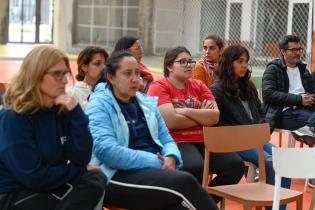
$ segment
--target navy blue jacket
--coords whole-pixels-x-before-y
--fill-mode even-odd
[[[58,115],[58,107],[41,110],[33,114],[29,113],[19,114],[11,110],[0,110],[0,192],[8,192],[19,191],[27,189],[38,191],[47,191],[55,188],[71,180],[81,173],[86,171],[86,166],[90,160],[92,147],[92,138],[88,128],[88,119],[78,104],[71,112],[65,111]]]

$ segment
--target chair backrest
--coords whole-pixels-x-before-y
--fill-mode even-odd
[[[6,87],[5,89],[6,84],[4,83],[0,83],[0,95],[4,94]]]
[[[205,145],[210,152],[228,152],[241,151],[256,148],[265,144],[270,141],[270,129],[269,124],[254,124],[252,125],[225,126],[221,127],[204,127],[203,129],[204,133]]]
[[[205,146],[205,159],[204,164],[203,183],[203,187],[207,187],[207,174],[209,170],[209,152],[223,153],[224,152],[234,152],[247,150],[252,149],[258,149],[259,177],[259,181],[265,182],[265,162],[264,158],[263,149],[264,144],[268,143],[270,139],[270,129],[269,124],[254,124],[252,125],[224,126],[222,127],[203,127],[204,140]]]
[[[315,148],[273,148],[272,159],[273,157],[273,165],[275,172],[278,176],[292,178],[315,178],[315,164],[312,163],[315,159]]]

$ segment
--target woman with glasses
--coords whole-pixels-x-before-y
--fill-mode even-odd
[[[256,88],[252,81],[250,79],[250,71],[248,70],[249,54],[248,50],[244,47],[239,45],[234,45],[226,48],[223,53],[219,62],[218,69],[219,74],[217,79],[211,87],[211,89],[216,99],[220,112],[220,118],[219,122],[222,126],[235,125],[241,125],[263,123],[264,121],[264,116]],[[271,159],[273,145],[269,143],[264,146],[264,150],[266,170],[266,183],[274,185],[275,174],[274,172]],[[241,156],[243,160],[251,162],[258,166],[258,151],[253,149],[239,152],[237,153]],[[290,188],[290,179],[282,178],[282,187]],[[281,209],[285,209],[283,206]]]
[[[193,176],[188,173],[176,170],[182,165],[181,155],[174,141],[171,137],[163,119],[157,107],[157,98],[148,96],[139,92],[141,71],[135,57],[127,51],[119,51],[112,54],[108,60],[105,69],[105,81],[97,84],[88,104],[87,111],[90,120],[89,124],[94,141],[93,157],[92,161],[100,166],[110,180],[106,190],[104,201],[105,205],[112,205],[127,209],[176,209],[180,210],[189,209],[217,209],[214,202],[202,188]]]
[[[135,57],[138,62],[139,67],[141,71],[140,91],[146,93],[150,85],[153,80],[153,76],[151,72],[147,66],[141,62],[141,60],[144,54],[144,52],[140,42],[137,38],[130,36],[124,36],[118,40],[114,48],[113,52],[122,51],[127,51],[131,53]]]
[[[91,93],[92,88],[100,77],[105,65],[108,56],[107,52],[103,48],[94,46],[89,46],[82,50],[79,55],[77,61],[78,69],[78,73],[76,76],[77,82],[71,87],[67,89],[67,92],[75,97],[80,104],[84,111],[88,102],[88,98]]]
[[[41,46],[35,48],[25,57],[19,71],[9,85],[4,97],[4,109],[0,110],[0,210],[20,210],[25,209],[40,210],[45,209],[52,210],[56,209],[60,210],[71,209],[91,210],[95,208],[103,195],[107,178],[97,167],[88,164],[90,160],[92,148],[92,138],[88,128],[88,120],[81,108],[73,97],[65,93],[65,87],[71,77],[68,57],[58,49],[48,46]]]
[[[215,35],[210,35],[203,39],[202,45],[203,49],[202,50],[202,56],[200,60],[197,63],[194,68],[192,78],[200,80],[208,87],[212,84],[215,78],[217,64],[218,64],[220,56],[222,53],[224,49],[224,41],[219,37]]]
[[[214,98],[208,87],[198,80],[191,79],[192,72],[195,62],[192,60],[190,52],[184,47],[176,47],[167,51],[164,58],[164,78],[160,80],[153,82],[149,88],[148,95],[159,96],[158,106],[161,113],[171,134],[178,146],[183,159],[183,166],[182,170],[187,171],[194,175],[200,183],[202,182],[204,145],[203,132],[202,127],[216,125],[219,119],[219,112]],[[211,154],[211,172],[218,175],[211,181],[210,185],[214,186],[238,183],[242,176],[244,171],[244,166],[241,158],[235,153]],[[218,197],[215,197],[216,202],[220,200]]]

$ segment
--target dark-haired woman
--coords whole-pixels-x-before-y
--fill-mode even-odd
[[[203,172],[203,166],[204,142],[202,126],[211,126],[217,124],[219,117],[219,112],[214,98],[208,87],[198,80],[191,79],[192,71],[195,61],[192,60],[190,52],[185,47],[177,47],[171,49],[166,52],[164,60],[164,78],[160,80],[153,82],[149,88],[148,95],[159,96],[158,106],[161,113],[172,136],[176,142],[183,158],[183,166],[182,170],[187,171],[194,175],[201,184]],[[211,172],[218,175],[211,181],[210,185],[214,186],[238,183],[242,176],[244,171],[244,167],[242,159],[235,153],[219,153],[211,155]],[[215,197],[216,202],[221,198]]]
[[[197,62],[195,67],[193,71],[192,78],[200,80],[208,87],[212,84],[215,78],[216,70],[219,59],[224,49],[224,42],[219,36],[215,35],[208,35],[203,39],[202,46],[202,55],[201,59]]]
[[[153,76],[151,72],[147,66],[141,62],[144,52],[139,39],[131,36],[124,36],[118,40],[114,48],[113,52],[122,51],[127,51],[131,53],[136,59],[138,61],[139,67],[141,72],[140,85],[139,91],[146,93],[150,85],[153,80]]]
[[[87,100],[91,92],[92,88],[98,80],[104,68],[108,55],[106,51],[102,47],[90,46],[82,50],[79,55],[77,61],[78,69],[78,73],[76,76],[77,82],[71,87],[66,90],[71,95],[73,95],[80,104],[83,110],[85,110],[87,105]]]
[[[234,45],[226,48],[221,56],[218,67],[218,78],[211,87],[211,89],[216,99],[220,112],[220,118],[219,123],[222,125],[241,125],[263,123],[264,119],[263,113],[261,107],[261,103],[258,97],[258,94],[254,84],[250,79],[250,71],[248,70],[249,54],[248,50],[244,47],[239,45]],[[269,143],[264,146],[264,150],[266,170],[266,182],[273,185],[275,173],[274,172],[271,158],[273,145]],[[257,150],[246,150],[238,153],[243,159],[258,165],[258,154]],[[282,187],[290,188],[290,179],[283,178],[282,181]],[[280,208],[284,210],[284,207]]]
[[[204,191],[195,178],[188,173],[176,170],[183,165],[181,156],[176,144],[170,135],[157,106],[157,98],[147,96],[139,91],[141,70],[135,57],[126,51],[119,51],[111,55],[107,62],[105,69],[105,75],[106,83],[102,82],[97,84],[90,98],[87,111],[90,121],[89,125],[94,141],[92,162],[100,166],[110,180],[105,193],[105,205],[113,205],[128,209],[207,209],[218,209],[210,196]]]

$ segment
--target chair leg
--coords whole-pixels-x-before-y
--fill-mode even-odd
[[[305,180],[304,188],[304,192],[308,191],[307,190],[309,179],[307,177]]]
[[[296,202],[296,209],[299,210],[303,210],[303,195],[301,195]]]
[[[315,198],[315,190],[313,190],[311,201],[309,210],[313,210],[314,206]]]
[[[292,148],[296,147],[295,146],[295,140],[291,133],[291,131],[288,131],[287,134],[287,147]]]
[[[283,132],[279,131],[279,147],[282,147],[282,133]]]
[[[252,210],[252,206],[247,204],[244,204],[243,207],[244,210]]]
[[[220,202],[220,210],[225,210],[225,200],[223,197],[222,200]]]

